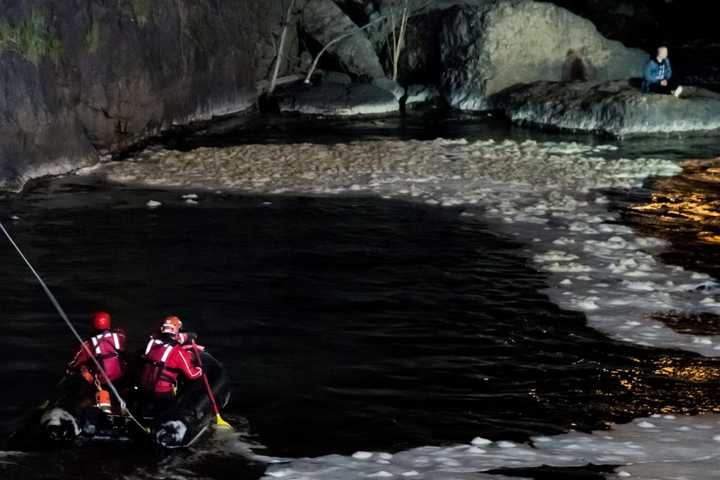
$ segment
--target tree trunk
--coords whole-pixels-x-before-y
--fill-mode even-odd
[[[284,56],[284,52],[287,33],[291,18],[292,18],[292,11],[294,6],[295,0],[290,0],[286,15],[285,22],[282,30],[275,63],[268,91],[268,94],[272,94],[275,90],[282,60]]]

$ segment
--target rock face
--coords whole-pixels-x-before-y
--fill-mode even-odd
[[[444,71],[441,81],[444,94],[450,105],[461,110],[480,111],[488,108],[487,97],[516,83],[539,81],[558,81],[563,79],[603,81],[630,78],[639,75],[648,56],[645,52],[626,48],[618,42],[605,39],[590,22],[554,5],[528,0],[484,1],[478,6],[457,8],[447,16],[441,35],[441,52]]]
[[[192,0],[135,0],[131,1],[51,0],[0,0],[0,188],[18,189],[28,178],[64,172],[95,161],[104,151],[113,152],[176,125],[240,111],[252,106],[255,100],[255,66],[266,61],[256,47],[261,38],[271,38],[282,11],[263,0],[196,1]]]
[[[28,63],[17,55],[0,52],[0,189],[19,190],[28,179],[38,176],[60,174],[81,166],[87,165],[96,160],[96,151],[84,133],[82,124],[72,110],[63,105],[54,91],[45,96],[46,88],[41,79],[46,72],[40,72],[37,66]]]
[[[493,96],[489,102],[492,107],[503,111],[508,118],[516,122],[539,126],[578,131],[599,132],[618,137],[688,132],[720,132],[720,94],[699,88],[686,87],[680,99],[669,95],[641,94],[638,88],[631,86],[625,80],[601,83],[585,82],[540,82],[512,87]]]
[[[328,82],[317,86],[298,87],[283,94],[279,102],[280,112],[313,115],[338,116],[382,115],[399,112],[399,104],[394,95],[386,90],[370,84],[362,83],[354,83],[348,85]]]
[[[303,30],[318,43],[318,50],[333,40],[347,33],[356,32],[330,47],[325,54],[333,56],[343,71],[360,78],[365,79],[379,78],[384,76],[384,72],[377,55],[369,39],[349,17],[334,3],[330,0],[309,0],[302,11],[302,17],[301,22]]]

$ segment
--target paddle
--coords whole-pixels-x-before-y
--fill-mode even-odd
[[[211,387],[204,369],[202,375],[203,379],[210,402],[214,413],[216,417],[216,425],[221,428],[232,429],[232,426],[228,423],[221,417],[219,408],[216,401],[214,394]],[[197,358],[198,364],[202,369],[203,367],[201,358],[201,354],[194,340],[192,342],[192,346]]]

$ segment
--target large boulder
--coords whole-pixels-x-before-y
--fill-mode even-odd
[[[293,88],[280,95],[279,104],[280,111],[284,113],[296,113],[309,115],[340,116],[386,115],[399,112],[399,104],[394,95],[386,90],[370,84],[364,83],[343,84],[326,82],[318,86],[305,86]]]
[[[529,125],[576,131],[598,132],[620,137],[635,135],[649,135],[688,132],[711,132],[720,135],[720,94],[699,88],[686,87],[680,99],[670,95],[642,94],[637,87],[629,85],[628,81],[612,81],[603,83],[585,82],[539,82],[511,87],[493,96],[490,100],[491,107],[502,111],[512,121]]]
[[[342,40],[330,46],[325,54],[331,56],[345,72],[349,73],[359,78],[370,79],[384,77],[385,74],[372,44],[368,38],[350,18],[331,0],[309,0],[302,11],[301,27],[306,33],[317,42],[320,49],[332,41],[348,33],[353,33]]]
[[[583,80],[601,81],[630,78],[639,74],[648,56],[645,52],[624,47],[621,43],[604,38],[592,23],[564,9],[551,4],[525,0],[498,0],[481,3],[477,6],[458,7],[447,16],[441,35],[441,53],[444,70],[441,81],[444,94],[450,105],[461,110],[479,111],[488,109],[487,100],[489,96],[517,83],[538,81]]]

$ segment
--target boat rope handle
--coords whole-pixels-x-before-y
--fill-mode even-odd
[[[132,421],[145,432],[149,434],[150,430],[143,425],[129,410],[126,403],[121,396],[113,383],[100,363],[81,337],[75,328],[69,320],[65,312],[55,297],[46,284],[19,247],[1,221],[0,222],[0,228],[11,244],[40,284],[46,294],[57,311],[79,343],[87,355],[91,358],[98,370],[104,378],[111,391],[117,400],[123,412],[127,414]]]

